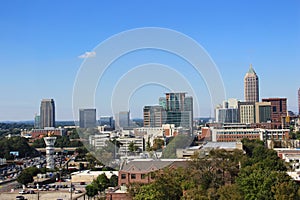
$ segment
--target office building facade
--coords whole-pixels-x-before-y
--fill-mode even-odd
[[[120,129],[122,128],[126,128],[130,127],[130,111],[122,111],[118,113],[116,117],[116,128]]]
[[[239,101],[236,99],[231,98],[226,101],[223,101],[223,105],[221,106],[220,104],[215,110],[216,122],[219,123],[235,123],[239,122],[238,113],[238,105]]]
[[[79,112],[79,127],[82,128],[92,128],[96,127],[97,123],[96,125],[96,109],[92,108],[93,109],[80,109]]]
[[[252,66],[251,64],[249,70],[246,74],[244,78],[244,97],[246,102],[259,102],[259,80],[257,75]]]
[[[276,123],[280,124],[284,121],[281,120],[287,116],[287,98],[266,98],[261,100],[264,102],[270,102],[271,104],[271,117],[272,123]]]
[[[166,121],[166,113],[162,106],[155,105],[157,106],[144,106],[143,111],[144,123],[144,127],[161,127],[163,123],[164,125]]]
[[[255,105],[255,122],[258,123],[264,123],[271,122],[271,103],[269,102],[256,102]]]
[[[41,101],[40,110],[40,128],[51,127],[55,127],[55,103],[53,99],[44,99]]]
[[[238,107],[238,111],[240,123],[248,124],[255,123],[255,103],[249,102],[239,102]]]
[[[41,124],[40,121],[40,116],[39,115],[35,115],[34,120],[34,127],[35,129],[39,129]]]
[[[165,104],[166,102],[166,113],[167,121],[166,119],[167,124],[173,124],[177,127],[179,127],[188,128],[191,132],[193,129],[193,98],[189,96],[184,96],[187,94],[182,92],[177,92],[179,93],[166,93],[165,100],[166,98]]]
[[[115,124],[114,120],[112,116],[100,116],[99,122],[100,124],[100,126],[108,126],[113,129],[115,128]]]

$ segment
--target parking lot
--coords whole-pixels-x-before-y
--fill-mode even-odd
[[[19,196],[23,196],[28,200],[55,200],[59,199],[66,200],[70,200],[71,196],[71,193],[67,191],[44,191],[34,194],[26,194],[22,195],[18,193],[18,191],[14,192],[10,192],[0,193],[0,199],[7,200],[16,200],[16,197]],[[72,194],[72,198],[73,200],[77,199],[79,200],[83,200],[84,198],[84,193],[77,194],[73,193]],[[87,198],[87,197],[85,198],[86,200]]]

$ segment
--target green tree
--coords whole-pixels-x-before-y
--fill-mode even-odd
[[[139,150],[138,146],[136,146],[134,141],[133,141],[131,142],[130,142],[128,146],[128,150],[131,152],[137,152],[138,148]]]
[[[118,184],[118,175],[117,177],[114,173],[109,180],[109,186],[112,187],[116,187]]]
[[[102,192],[109,187],[110,183],[110,182],[106,175],[105,174],[104,172],[103,174],[99,175],[95,181],[95,185],[96,184],[99,191]]]
[[[217,192],[218,195],[220,200],[229,200],[227,199],[234,200],[243,200],[244,198],[241,193],[237,185],[235,184],[231,184],[229,185],[225,185],[219,188]]]
[[[15,151],[19,152],[19,156],[17,156],[22,158],[26,156],[30,156],[30,157],[39,155],[39,153],[32,147],[28,145],[27,139],[26,139],[22,137],[12,137],[10,138],[1,138],[0,141],[0,156],[1,158],[12,159],[15,157],[11,155],[10,154],[11,151]]]
[[[98,189],[96,185],[94,185],[96,184],[92,182],[91,184],[87,185],[85,189],[86,189],[86,193],[89,199],[92,197],[93,197],[98,194]]]
[[[141,186],[135,188],[131,188],[131,192],[130,192],[133,196],[133,200],[140,200],[144,199],[151,200],[176,200],[181,198],[182,194],[181,182],[183,179],[182,174],[183,176],[182,169],[169,169],[167,168],[162,171],[159,171],[155,173],[155,181],[149,184],[145,185],[139,185]]]
[[[35,167],[29,167],[22,171],[20,175],[18,176],[17,181],[22,184],[24,185],[28,185],[26,184],[33,182],[33,176],[36,176],[39,172],[40,174],[41,170]]]
[[[298,200],[300,199],[299,188],[294,181],[286,181],[288,182],[284,182],[278,183],[272,187],[272,191],[274,194],[274,199],[279,200]]]
[[[157,151],[157,150],[161,150],[163,148],[164,144],[164,140],[162,139],[156,138],[155,140],[154,138],[153,147],[152,145],[152,150]]]

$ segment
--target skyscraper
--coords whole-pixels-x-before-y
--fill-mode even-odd
[[[111,116],[100,116],[100,121],[99,119],[100,126],[108,126],[113,129],[115,128],[114,121],[113,117]]]
[[[96,126],[96,109],[92,108],[94,109],[80,109],[79,112],[79,124],[80,128],[92,128]]]
[[[117,114],[116,119],[116,128],[120,129],[121,128],[129,128],[130,126],[130,111],[121,111]]]
[[[181,127],[188,128],[191,132],[193,129],[193,98],[191,97],[186,97],[185,94],[187,94],[182,92],[179,92],[175,93],[166,93],[166,108],[167,120],[166,120],[168,124],[173,124],[177,127]]]
[[[144,127],[160,127],[165,123],[166,117],[165,112],[162,106],[155,105],[157,106],[144,106],[143,112],[144,120]]]
[[[259,102],[259,82],[258,77],[251,64],[249,70],[246,74],[244,78],[244,97],[246,102]]]
[[[55,104],[53,99],[44,99],[41,101],[40,112],[40,128],[51,127],[55,127]]]
[[[34,127],[35,129],[39,129],[40,127],[40,123],[41,125],[40,120],[40,116],[36,114],[35,113],[34,122]]]

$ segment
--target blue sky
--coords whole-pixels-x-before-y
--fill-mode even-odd
[[[260,79],[260,97],[287,97],[289,110],[297,111],[297,91],[300,86],[300,1],[212,1],[198,1],[86,1],[1,1],[0,12],[0,62],[1,72],[0,121],[7,120],[26,120],[33,119],[34,114],[39,112],[40,101],[44,98],[55,98],[57,120],[72,120],[72,97],[73,85],[78,71],[83,61],[79,56],[88,51],[92,51],[98,44],[113,35],[130,29],[144,27],[160,27],[172,29],[185,34],[197,41],[208,53],[216,64],[221,74],[226,90],[227,97],[232,97],[243,100],[243,79],[251,62]],[[142,88],[136,91],[131,98],[130,107],[133,117],[142,117],[142,106],[148,104],[156,104],[158,99],[167,89],[154,85]],[[210,116],[208,94],[203,82],[193,87],[199,90],[200,116]],[[157,55],[155,61],[165,63],[168,56],[161,58],[159,52],[143,52],[141,56],[138,52],[134,58],[146,62],[153,61],[153,57],[149,60],[149,55]],[[96,103],[99,108],[96,115],[111,115],[110,111],[104,104]],[[181,67],[175,63],[176,58],[171,62],[179,72]],[[112,81],[107,77],[107,85],[114,85]],[[101,95],[96,95],[96,101],[101,102]],[[112,74],[116,75],[118,71],[117,65]],[[96,94],[102,94],[100,89]],[[127,61],[131,58],[129,54]]]

